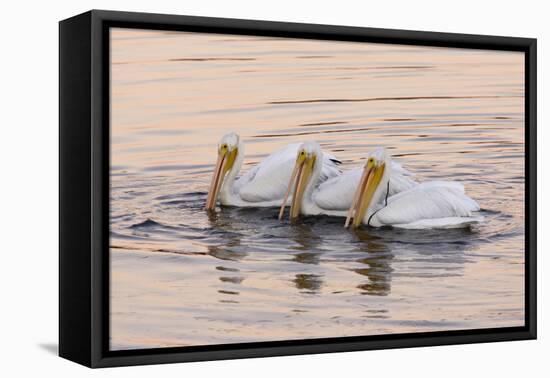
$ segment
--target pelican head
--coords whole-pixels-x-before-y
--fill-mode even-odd
[[[287,201],[291,191],[293,191],[293,195],[290,212],[290,219],[293,220],[299,216],[301,209],[304,193],[313,176],[316,165],[322,163],[321,149],[318,143],[314,142],[306,142],[301,145],[298,150],[294,167],[284,199],[279,212],[279,219],[282,219]]]
[[[238,134],[232,132],[223,136],[219,142],[217,152],[218,156],[208,194],[205,209],[209,211],[214,210],[220,189],[228,172],[232,170],[235,164],[236,158],[239,151],[240,143],[240,139]]]
[[[390,166],[389,157],[385,149],[380,148],[369,154],[358,186],[355,193],[353,201],[347,215],[345,225],[346,229],[353,217],[352,227],[357,227],[360,225],[371,205],[377,203],[385,191],[385,187],[389,178],[389,168]]]

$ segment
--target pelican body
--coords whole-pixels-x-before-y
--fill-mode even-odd
[[[362,224],[374,227],[392,226],[397,228],[420,229],[445,228],[456,228],[465,227],[479,222],[482,218],[473,214],[480,209],[476,201],[466,195],[462,184],[454,182],[436,181],[421,183],[409,189],[393,195],[388,195],[387,184],[390,180],[391,166],[388,162],[388,157],[385,150],[381,149],[369,156],[353,199],[353,203],[349,210],[345,225],[347,227],[352,219],[351,225],[356,228]]]
[[[295,166],[288,185],[287,192],[280,209],[279,218],[283,216],[288,196],[293,193],[290,211],[290,219],[296,219],[300,214],[307,215],[325,215],[346,217],[353,200],[353,196],[360,181],[364,169],[360,168],[353,169],[321,182],[321,168],[317,161],[319,161],[321,150],[319,145],[314,142],[306,142],[301,145],[297,153]],[[417,183],[409,177],[410,173],[399,164],[390,159],[390,164],[395,168],[391,176],[391,184],[386,186],[390,196],[414,187]]]
[[[270,155],[243,175],[237,178],[244,159],[244,144],[236,133],[230,133],[223,136],[218,146],[218,156],[209,190],[205,208],[209,210],[214,210],[217,202],[225,206],[250,207],[279,207],[285,194],[286,187],[291,175],[294,162],[300,143],[290,144],[275,152]],[[321,181],[337,176],[341,173],[338,167],[340,161],[328,154],[321,152],[319,157],[320,177]]]

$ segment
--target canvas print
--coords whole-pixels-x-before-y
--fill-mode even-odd
[[[525,325],[525,55],[521,52],[168,31],[110,28],[110,302],[109,327],[111,351],[141,349],[512,327]]]

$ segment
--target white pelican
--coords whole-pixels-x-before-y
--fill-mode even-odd
[[[421,183],[407,190],[392,196],[388,196],[386,187],[391,174],[391,166],[388,162],[389,157],[384,149],[380,149],[369,155],[367,162],[364,167],[362,176],[354,197],[353,203],[349,210],[345,225],[347,227],[353,217],[352,227],[364,224],[374,227],[391,226],[399,228],[418,229],[441,228],[460,228],[479,222],[482,218],[471,213],[480,209],[476,202],[465,194],[463,185],[455,182],[436,181]]]
[[[329,179],[320,183],[320,166],[316,163],[319,159],[321,150],[318,144],[314,142],[307,142],[302,144],[297,153],[295,167],[288,185],[287,191],[280,210],[279,219],[283,216],[288,197],[291,193],[295,193],[291,203],[290,220],[297,218],[299,214],[310,215],[318,215],[323,214],[333,216],[340,216],[345,217],[352,203],[353,196],[360,181],[363,169],[359,168],[352,169],[338,176]],[[391,183],[386,183],[386,189],[392,195],[411,188],[418,184],[409,177],[410,173],[399,164],[390,159],[390,163],[394,169],[390,179]]]
[[[214,210],[218,200],[222,205],[244,207],[262,207],[279,206],[285,193],[286,187],[291,175],[293,165],[300,143],[290,144],[268,156],[264,160],[236,180],[236,177],[240,170],[244,159],[244,145],[236,133],[230,133],[223,136],[218,146],[218,156],[206,203],[206,210]],[[321,181],[341,174],[337,166],[340,162],[332,156],[321,152],[319,161],[322,161],[320,175]]]

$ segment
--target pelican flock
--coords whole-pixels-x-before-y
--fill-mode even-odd
[[[218,145],[218,155],[205,206],[206,210],[213,211],[218,203],[223,206],[252,207],[280,207],[279,219],[283,218],[286,205],[290,202],[290,219],[294,220],[301,215],[325,215],[345,218],[344,227],[358,227],[362,225],[373,227],[390,226],[396,228],[421,229],[438,229],[466,227],[481,221],[482,217],[475,213],[480,209],[476,201],[467,196],[462,183],[446,181],[417,182],[412,174],[392,159],[383,147],[367,154],[365,165],[342,172],[339,168],[340,160],[322,150],[317,142],[292,143],[273,153],[238,178],[244,158],[244,144],[236,133],[229,133],[222,137]]]

